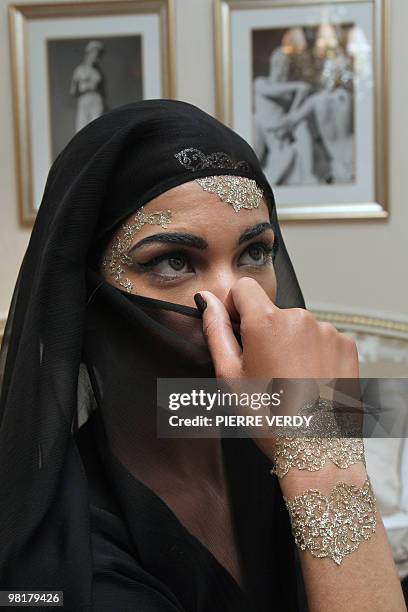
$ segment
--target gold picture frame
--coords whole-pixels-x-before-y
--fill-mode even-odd
[[[389,88],[390,0],[213,0],[215,41],[216,114],[219,119],[237,131],[253,145],[251,121],[250,112],[255,117],[254,105],[256,46],[253,42],[258,31],[283,32],[292,28],[296,30],[322,26],[323,21],[314,21],[314,15],[328,15],[327,24],[335,24],[336,28],[356,26],[362,31],[366,26],[371,45],[369,65],[371,72],[371,82],[366,79],[365,92],[370,91],[370,119],[364,116],[363,102],[357,101],[361,93],[355,85],[357,72],[353,72],[353,141],[354,187],[350,178],[350,184],[322,184],[317,187],[306,185],[305,189],[298,189],[296,185],[274,183],[270,180],[277,196],[279,219],[283,221],[358,219],[387,219],[389,215]],[[360,14],[365,20],[364,24],[356,20]],[[359,125],[355,117],[363,117]],[[331,22],[330,11],[336,17]],[[302,21],[302,15],[307,17],[307,21]],[[280,42],[281,48],[288,49]]]
[[[141,36],[140,49],[140,65],[145,67],[146,55],[149,59],[149,74],[157,72],[155,82],[150,75],[149,80],[150,94],[142,97],[176,98],[174,0],[89,0],[85,2],[76,2],[48,4],[14,4],[9,6],[9,21],[12,79],[15,114],[15,134],[19,213],[20,222],[24,226],[32,226],[37,213],[47,173],[52,161],[51,153],[46,168],[43,162],[36,164],[38,149],[33,131],[42,129],[32,119],[33,103],[41,105],[41,92],[35,91],[30,83],[30,66],[32,51],[40,53],[39,46],[44,47],[40,62],[47,63],[45,47],[47,34],[42,34],[41,46],[32,42],[34,34],[42,24],[50,24],[50,38],[59,38],[52,33],[58,24],[61,30],[65,24],[72,24],[73,31],[78,26],[78,38],[90,40],[101,35],[99,27],[107,16],[111,17],[108,23],[117,24],[117,31],[112,30],[112,34],[107,30],[103,36],[119,39]],[[150,42],[155,40],[156,46],[147,52],[144,43],[145,38]],[[140,29],[134,30],[134,34],[128,30],[138,19],[141,24]],[[50,151],[50,119],[48,114],[48,138],[44,140]],[[75,37],[70,38],[62,32],[60,40],[72,41]],[[42,67],[42,74],[47,74],[50,68]],[[93,36],[92,23],[98,25]],[[104,28],[110,28],[105,19]],[[51,105],[44,95],[45,104]],[[46,111],[41,107],[42,115]]]

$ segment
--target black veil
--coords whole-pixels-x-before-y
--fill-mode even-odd
[[[239,508],[235,525],[245,560],[249,598],[246,602],[229,575],[173,517],[166,506],[141,482],[127,471],[125,437],[133,430],[136,439],[142,441],[141,424],[146,427],[144,439],[149,439],[152,412],[148,410],[158,376],[211,376],[212,366],[200,333],[201,325],[199,311],[127,294],[104,281],[97,271],[97,258],[116,226],[135,210],[169,188],[196,178],[218,174],[240,175],[255,179],[264,191],[279,244],[275,265],[278,288],[277,305],[282,308],[306,307],[278,224],[273,193],[252,149],[234,132],[191,104],[168,100],[147,100],[116,109],[99,118],[78,133],[54,162],[48,177],[44,195],[14,289],[0,354],[0,586],[2,590],[64,590],[64,608],[72,610],[239,610],[296,609],[295,566],[288,519],[276,480],[270,477],[267,460],[248,439],[225,445],[226,464],[230,466],[231,495]],[[118,556],[106,550],[106,542],[124,543]],[[135,420],[135,405],[151,418]],[[269,532],[250,529],[253,524],[269,525]],[[108,450],[112,445],[124,452],[118,459]]]

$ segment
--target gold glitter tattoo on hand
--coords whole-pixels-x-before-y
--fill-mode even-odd
[[[309,489],[290,500],[283,497],[289,513],[293,533],[296,544],[302,551],[309,550],[315,558],[332,558],[338,566],[344,558],[358,548],[361,542],[370,538],[376,529],[376,501],[370,481],[368,476],[362,487],[340,482],[331,491],[328,497],[315,489]]]
[[[145,224],[156,225],[166,228],[171,220],[171,210],[162,211],[146,214],[142,206],[133,218],[122,225],[107,254],[103,257],[102,264],[102,268],[108,272],[128,293],[132,293],[133,283],[128,277],[123,278],[124,266],[132,266],[133,262],[127,253],[131,246],[134,236]]]

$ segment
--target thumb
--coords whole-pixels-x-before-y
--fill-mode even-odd
[[[210,352],[217,378],[238,378],[241,376],[242,364],[242,349],[234,334],[230,317],[228,312],[223,303],[212,293],[208,291],[200,291],[200,294],[195,294],[194,298],[201,309],[204,306],[202,313],[203,321],[203,332],[206,339],[208,348]],[[203,302],[196,296],[201,296]]]

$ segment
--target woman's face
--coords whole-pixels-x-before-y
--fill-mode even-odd
[[[234,210],[232,205],[224,202],[215,194],[205,191],[194,180],[171,189],[152,200],[144,207],[146,214],[171,210],[171,219],[166,228],[146,223],[135,234],[127,251],[130,264],[124,267],[124,274],[132,283],[132,293],[189,306],[195,306],[193,295],[201,290],[209,290],[226,304],[231,286],[242,276],[251,277],[257,280],[271,299],[275,301],[277,285],[272,259],[272,249],[274,241],[274,232],[270,224],[268,209],[264,198],[258,208]],[[107,281],[121,288],[108,269],[101,269]],[[116,233],[106,251],[107,254],[117,235]],[[133,213],[127,220],[134,218]]]

